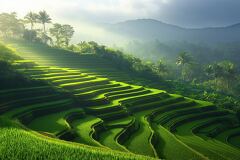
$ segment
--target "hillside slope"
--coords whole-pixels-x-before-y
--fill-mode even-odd
[[[238,24],[233,25],[224,27],[198,28],[200,29],[185,28],[169,24],[164,23],[153,19],[139,19],[135,20],[131,20],[119,23],[105,26],[106,30],[109,30],[120,35],[125,35],[132,38],[133,40],[136,39],[145,41],[148,40],[158,40],[162,42],[175,41],[181,41],[200,43],[198,42],[211,43],[218,43],[239,42],[240,40],[239,36],[240,32],[240,25]]]
[[[10,46],[16,49],[20,56],[26,59],[14,61],[14,66],[23,74],[37,80],[47,81],[50,85],[64,91],[68,96],[62,97],[51,92],[46,88],[29,90],[29,89],[2,91],[1,97],[5,102],[8,110],[3,113],[8,118],[17,119],[23,124],[31,129],[48,136],[101,148],[116,150],[127,153],[134,153],[157,158],[172,159],[239,159],[240,155],[239,143],[237,141],[240,135],[240,124],[235,114],[227,110],[220,109],[210,103],[187,98],[179,95],[168,94],[164,91],[132,84],[132,76],[124,73],[113,67],[111,63],[92,54],[86,54],[80,55],[62,50],[50,48],[44,45],[30,44],[11,42]],[[16,94],[20,96],[12,102],[7,102],[7,98],[11,99]],[[33,96],[28,97],[29,93]],[[22,107],[18,108],[21,103]]]

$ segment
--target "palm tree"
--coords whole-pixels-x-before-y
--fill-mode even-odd
[[[191,64],[193,59],[192,59],[191,55],[186,52],[181,52],[178,57],[176,63],[178,65],[182,65],[183,66],[187,64]]]
[[[62,25],[57,23],[55,23],[54,25],[53,23],[53,28],[50,28],[50,33],[54,38],[55,36],[56,42],[56,44],[59,48],[61,44],[61,43],[60,39],[61,40]]]
[[[229,61],[222,61],[224,62],[220,62],[218,65],[222,68],[222,74],[221,76],[226,86],[227,91],[228,90],[233,86],[234,86],[235,83],[234,82],[236,81],[237,77],[237,68],[235,64]]]
[[[235,64],[229,61],[223,61],[221,62],[215,63],[211,65],[208,65],[206,69],[205,70],[206,74],[211,78],[214,78],[215,85],[218,87],[220,88],[218,89],[230,91],[233,87],[234,86],[237,79],[237,68]]]
[[[187,65],[189,65],[193,64],[193,59],[191,55],[186,52],[182,52],[178,55],[177,59],[176,64],[181,67],[182,72],[182,76],[183,80],[185,80],[185,76],[187,73],[186,74],[187,67],[186,69]]]
[[[40,11],[39,14],[38,18],[39,22],[43,25],[43,31],[45,34],[46,30],[45,24],[47,23],[51,23],[51,19],[49,15],[48,15],[46,11]]]
[[[38,18],[38,15],[36,13],[30,12],[23,18],[28,22],[26,23],[30,23],[31,25],[31,30],[33,30],[34,23],[36,23]]]
[[[158,73],[162,75],[166,75],[168,72],[167,65],[161,60],[159,60],[156,65]]]

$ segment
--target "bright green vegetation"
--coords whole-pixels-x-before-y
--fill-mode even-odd
[[[102,122],[101,119],[94,117],[90,116],[88,117],[87,117],[77,120],[73,122],[72,123],[73,126],[76,131],[76,132],[78,136],[75,140],[77,142],[84,143],[90,145],[97,146],[101,145],[96,141],[94,140],[93,135],[96,131],[94,127],[96,125],[97,125]]]
[[[146,155],[150,155],[154,157],[155,152],[153,147],[150,141],[153,133],[153,131],[150,126],[145,116],[149,113],[147,112],[139,112],[134,115],[136,118],[136,122],[138,126],[138,128],[134,134],[132,134],[132,135],[126,143],[125,145],[126,145],[129,150],[135,153]]]
[[[72,113],[79,113],[83,112],[82,109],[78,108],[73,108],[75,109],[69,109],[71,110],[64,111],[57,113],[51,114],[44,116],[42,116],[32,121],[31,122],[28,126],[30,128],[34,130],[39,131],[51,133],[55,135],[60,132],[67,129],[70,129],[71,127],[67,121],[66,122],[67,115],[71,114]],[[43,126],[42,124],[48,124]]]
[[[127,149],[119,144],[117,141],[117,139],[116,139],[120,133],[124,131],[124,129],[122,128],[111,128],[113,129],[109,129],[102,133],[101,135],[101,139],[99,140],[101,144],[115,150],[123,151],[127,151]]]
[[[31,131],[24,130],[17,124],[5,118],[0,117],[0,142],[1,146],[0,151],[0,155],[1,159],[28,159],[26,160],[39,159],[41,156],[41,159],[67,159],[71,160],[80,159],[84,160],[95,159],[105,160],[120,159],[149,159],[151,158],[136,155],[128,153],[123,154],[120,152],[113,151],[108,149],[94,147],[90,147],[86,145],[80,144],[75,144],[64,141],[58,140],[41,135]]]
[[[42,86],[0,91],[0,98],[1,102],[7,109],[0,113],[9,119],[17,120],[27,127],[32,130],[17,129],[20,131],[15,134],[25,134],[30,145],[34,143],[36,147],[47,147],[47,154],[51,155],[62,151],[58,156],[62,155],[65,157],[73,153],[72,157],[82,158],[77,150],[82,147],[82,157],[85,153],[88,154],[87,159],[98,159],[146,159],[150,157],[168,159],[211,159],[215,160],[224,159],[240,159],[239,136],[239,128],[240,124],[237,117],[233,112],[219,108],[211,103],[187,98],[180,95],[170,94],[164,91],[134,84],[138,81],[138,77],[133,78],[129,75],[120,71],[111,64],[111,62],[91,54],[87,54],[79,55],[61,50],[48,47],[44,45],[39,45],[30,43],[29,46],[18,43],[12,43],[11,46],[15,47],[19,53],[25,60],[18,60],[13,63],[14,68],[22,74],[37,80],[48,82]],[[4,133],[14,136],[15,132],[5,130]],[[61,141],[57,139],[67,140],[72,142]],[[6,152],[11,155],[13,153]],[[98,158],[94,157],[97,154]],[[142,156],[134,155],[138,154]]]

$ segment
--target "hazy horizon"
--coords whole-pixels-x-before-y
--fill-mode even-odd
[[[128,20],[137,19],[155,19],[166,23],[188,28],[196,28],[213,27],[228,26],[233,24],[240,23],[240,1],[230,0],[180,0],[114,0],[93,0],[89,1],[85,0],[50,0],[52,1],[44,0],[37,0],[33,1],[29,0],[16,0],[6,1],[0,0],[1,4],[0,8],[0,12],[17,12],[22,18],[27,12],[32,11],[36,12],[42,10],[46,10],[52,17],[52,18],[61,23],[70,23],[75,24],[81,22],[90,24],[95,23],[116,23]]]

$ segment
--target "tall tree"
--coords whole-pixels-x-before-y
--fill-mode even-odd
[[[23,18],[27,21],[26,22],[31,24],[31,30],[33,30],[34,24],[35,23],[36,23],[38,18],[38,14],[31,12],[30,12]]]
[[[61,39],[62,29],[62,25],[57,23],[56,22],[53,26],[53,28],[50,28],[50,32],[51,36],[53,36],[56,40],[56,45],[59,47],[61,44]]]
[[[12,37],[21,37],[23,35],[24,27],[23,23],[18,19],[16,13],[14,12],[12,13],[1,13],[0,16],[0,36],[9,37],[9,36]]]
[[[51,19],[49,15],[48,15],[46,11],[40,11],[39,14],[38,18],[39,22],[43,25],[43,32],[46,33],[46,25],[45,27],[46,23],[51,23]]]
[[[63,25],[62,28],[62,35],[64,39],[65,45],[66,46],[68,46],[71,39],[74,33],[74,30],[72,26],[65,24],[67,25]]]
[[[191,55],[186,52],[181,52],[178,56],[176,63],[178,65],[184,65],[182,66],[189,64],[193,63],[192,62],[192,57],[190,56]]]
[[[237,68],[235,64],[229,61],[224,61],[216,63],[207,66],[205,70],[206,74],[211,78],[209,79],[214,79],[215,84],[220,90],[224,90],[231,91],[237,79]]]
[[[168,72],[168,69],[166,64],[161,60],[159,60],[156,65],[156,69],[158,74],[162,76],[166,76]]]
[[[227,90],[231,90],[235,83],[235,81],[237,77],[237,68],[235,64],[229,61],[222,61],[224,62],[220,62],[218,65],[222,68],[222,73],[221,77],[223,82],[226,87]]]
[[[65,24],[67,25],[62,25],[57,23],[52,26],[54,27],[50,29],[50,33],[56,40],[56,45],[58,46],[65,45],[67,48],[69,45],[69,43],[74,33],[74,30],[72,26]]]
[[[193,63],[193,59],[191,55],[189,53],[185,52],[181,52],[178,56],[177,59],[176,64],[181,67],[182,77],[183,80],[186,80],[186,77],[189,71],[190,71],[190,67]]]

